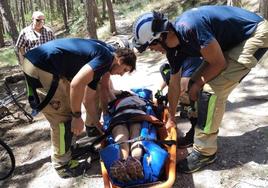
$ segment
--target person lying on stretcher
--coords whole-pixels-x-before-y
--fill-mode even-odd
[[[132,143],[125,142],[129,140],[136,138],[140,136],[141,126],[141,122],[133,123],[128,125],[126,124],[119,124],[113,128],[112,133],[115,142],[123,142],[120,145],[120,149],[121,159],[114,162],[110,169],[111,176],[121,182],[125,182],[138,179],[143,178],[144,174],[143,173],[143,169],[140,160],[141,160],[142,152],[141,142],[139,141]],[[137,96],[133,95],[135,96],[130,96],[122,99],[117,102],[114,107],[116,112],[113,117],[115,118],[127,113],[134,113],[145,114],[145,112],[139,109],[131,109],[119,110],[123,107],[128,105],[145,106],[145,102]]]
[[[144,163],[150,164],[150,162],[146,162],[145,154],[145,150],[148,152],[147,146],[154,144],[156,144],[151,141],[157,139],[155,127],[150,124],[163,125],[163,123],[155,117],[151,115],[150,116],[148,112],[153,110],[148,106],[149,101],[145,100],[137,95],[128,92],[124,92],[118,96],[116,100],[112,101],[109,105],[109,111],[111,119],[110,118],[111,133],[113,140],[119,147],[120,157],[112,162],[111,165],[107,165],[110,177],[118,182],[122,183],[126,183],[136,181],[142,182],[143,181],[147,182],[154,181],[155,177],[159,176],[161,169],[152,179],[152,176],[148,177],[149,172],[144,169]],[[166,152],[159,146],[152,146],[163,155],[163,159],[160,163],[163,165],[168,154],[167,153],[163,154],[162,152]],[[138,138],[146,137],[153,140],[147,141]],[[147,122],[151,122],[145,125],[144,120]],[[110,151],[109,157],[112,158]],[[147,132],[147,135],[142,133]]]

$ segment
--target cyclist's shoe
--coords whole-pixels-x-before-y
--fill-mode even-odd
[[[128,157],[125,164],[126,168],[127,168],[127,172],[131,179],[134,180],[140,179],[144,178],[143,169],[141,162],[137,159],[133,157]]]
[[[74,160],[70,160],[69,163],[63,166],[56,168],[56,170],[58,174],[61,178],[66,178],[77,177],[84,174],[90,167],[90,164],[85,161],[81,163],[78,162],[80,161]]]
[[[193,145],[194,137],[194,128],[192,127],[186,134],[184,137],[179,137],[177,143],[177,148],[187,148]]]
[[[212,163],[216,160],[216,153],[210,156],[206,156],[201,154],[198,152],[194,150],[186,157],[186,158],[179,162],[179,163],[177,166],[177,171],[184,173],[191,173],[195,172],[208,165]]]
[[[86,126],[86,130],[88,137],[96,137],[101,135],[100,131],[94,126]]]
[[[123,160],[116,160],[118,161],[114,161],[110,168],[110,176],[120,182],[127,182],[131,181],[131,179],[127,173],[127,167],[125,165],[125,161]]]

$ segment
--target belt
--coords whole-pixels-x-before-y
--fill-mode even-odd
[[[36,79],[31,77],[25,73],[26,80],[28,85],[32,90],[33,94],[32,96],[28,96],[28,98],[31,108],[35,110],[40,111],[50,102],[56,91],[58,86],[59,81],[59,77],[55,75],[53,75],[52,83],[51,84],[46,96],[43,101],[40,102],[40,100],[37,93],[36,89],[41,87],[41,84],[38,79],[37,81]]]
[[[257,60],[258,61],[262,58],[265,53],[267,52],[268,48],[259,48],[253,55]]]

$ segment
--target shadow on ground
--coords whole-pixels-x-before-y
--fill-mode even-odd
[[[262,127],[256,129],[252,131],[247,132],[242,135],[238,136],[218,136],[218,149],[217,158],[216,162],[204,168],[206,169],[216,171],[227,170],[235,168],[240,167],[248,163],[253,162],[262,165],[268,164],[268,157],[267,159],[268,151],[267,152],[268,144],[268,127]],[[187,174],[177,173],[176,183],[175,181],[174,187],[183,187],[194,188],[195,186],[192,174]]]

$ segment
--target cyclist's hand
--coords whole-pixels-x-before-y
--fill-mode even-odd
[[[71,129],[72,132],[77,136],[81,134],[84,128],[84,122],[82,118],[81,117],[79,118],[72,118]]]

